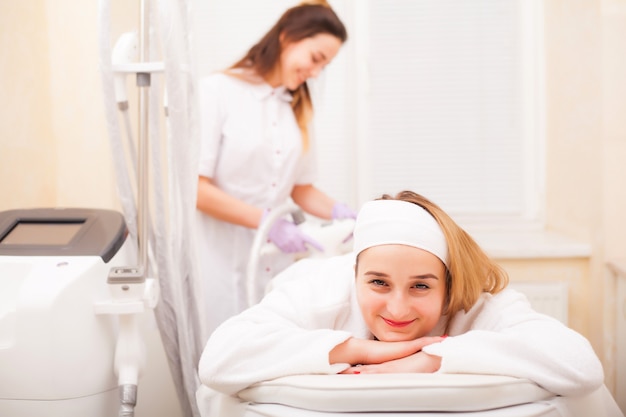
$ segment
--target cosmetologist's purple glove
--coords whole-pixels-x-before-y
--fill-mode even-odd
[[[340,202],[336,202],[332,209],[332,220],[345,219],[356,219],[357,213],[351,208],[345,204]]]
[[[283,253],[294,253],[303,252],[308,251],[307,244],[323,253],[323,248],[319,243],[309,236],[302,232],[298,226],[291,222],[281,218],[274,223],[269,231],[268,236],[269,240],[275,244]]]

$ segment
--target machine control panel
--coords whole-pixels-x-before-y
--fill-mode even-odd
[[[0,212],[0,256],[101,256],[105,263],[109,261],[122,245],[129,233],[123,216],[116,211],[99,209],[51,208],[28,209],[11,210]]]

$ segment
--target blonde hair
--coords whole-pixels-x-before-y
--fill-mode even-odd
[[[251,47],[247,54],[229,68],[226,73],[251,82],[259,82],[274,70],[279,61],[282,50],[280,37],[284,37],[285,42],[297,42],[324,32],[338,38],[343,44],[347,39],[347,32],[344,25],[326,1],[322,0],[305,0],[299,5],[286,10],[273,27],[265,34],[261,40]],[[291,92],[292,97],[291,106],[302,137],[303,148],[305,152],[309,147],[309,140],[308,127],[313,115],[313,107],[307,83],[305,82]],[[244,70],[239,73],[232,70]]]
[[[486,254],[468,233],[463,230],[450,216],[437,205],[426,198],[411,191],[402,191],[394,197],[386,194],[379,199],[388,200],[400,200],[413,203],[420,206],[433,216],[443,231],[448,247],[448,263],[446,281],[446,297],[443,314],[452,315],[462,310],[467,311],[475,304],[481,294],[485,292],[495,294],[501,291],[508,285],[509,279],[507,273]]]

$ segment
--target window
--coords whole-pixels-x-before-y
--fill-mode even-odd
[[[355,2],[345,1],[343,12],[350,17],[350,38],[343,51],[345,60],[332,76],[344,79],[344,91],[338,95],[339,83],[323,90],[324,118],[319,122],[331,125],[317,128],[326,134],[318,135],[320,172],[329,187],[347,185],[332,178],[342,178],[347,167],[353,170],[351,184],[356,191],[353,197],[360,203],[384,193],[410,189],[423,194],[457,217],[466,221],[495,221],[540,220],[543,185],[541,112],[538,7],[536,2],[525,0],[370,0]],[[347,131],[354,139],[348,149],[339,146]],[[335,194],[347,195],[350,191],[336,189]]]

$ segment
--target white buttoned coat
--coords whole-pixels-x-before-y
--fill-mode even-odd
[[[201,146],[198,174],[212,179],[215,185],[227,193],[249,204],[262,208],[275,208],[288,201],[294,185],[312,183],[315,175],[312,149],[303,152],[302,137],[290,104],[291,96],[284,87],[274,88],[265,83],[253,84],[223,73],[216,73],[202,79],[199,85]],[[209,332],[226,319],[246,308],[246,270],[252,244],[256,230],[220,221],[197,210],[198,230],[198,258],[201,277],[203,281],[206,308],[205,319]],[[294,260],[292,256],[276,253],[261,259],[256,276],[261,283],[268,280]]]

